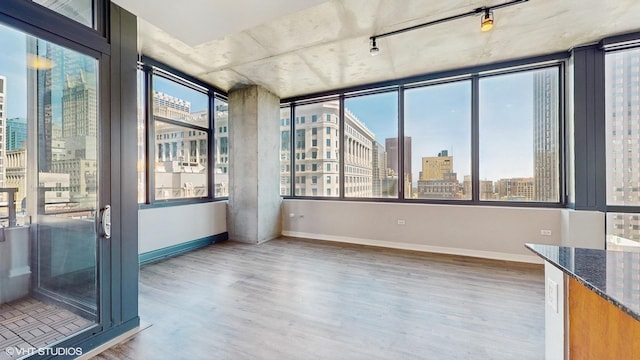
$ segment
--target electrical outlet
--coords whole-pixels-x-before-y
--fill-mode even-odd
[[[540,235],[545,236],[550,236],[552,235],[552,231],[550,230],[549,230],[544,229],[540,230]]]
[[[404,219],[398,219],[397,222],[398,225],[405,225],[406,223]]]

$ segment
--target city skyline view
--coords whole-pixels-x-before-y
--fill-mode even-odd
[[[480,77],[478,86],[479,112],[475,120],[471,112],[471,79],[409,87],[404,91],[404,171],[412,173],[403,175],[405,198],[472,200],[472,123],[478,123],[480,200],[560,202],[559,153],[559,69],[555,67],[546,68]],[[286,107],[281,117],[282,141],[286,142],[295,127],[294,179],[297,196],[339,196],[338,176],[334,164],[340,152],[337,145],[344,146],[345,197],[397,197],[398,167],[398,91],[393,91],[345,97],[345,126],[343,143],[338,143],[332,133],[339,114],[339,102],[334,100],[295,106],[295,119],[291,120]],[[281,163],[281,192],[287,194],[290,158],[283,144]],[[362,192],[362,183],[369,184],[370,189]]]

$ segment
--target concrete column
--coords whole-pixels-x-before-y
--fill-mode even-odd
[[[228,231],[230,240],[252,243],[260,243],[281,236],[281,198],[279,193],[280,171],[280,99],[260,86],[250,86],[229,92],[229,186]]]

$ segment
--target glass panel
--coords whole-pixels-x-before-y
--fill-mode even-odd
[[[215,165],[216,167],[214,178],[215,182],[215,197],[229,197],[229,144],[228,127],[229,123],[228,114],[228,106],[227,102],[216,98],[214,103],[215,105],[215,116],[214,121],[216,153]]]
[[[96,223],[98,204],[98,86],[98,60],[0,25],[0,111],[0,320],[0,343],[7,345],[0,348],[0,359],[16,358],[6,353],[9,346],[13,347],[13,355],[27,354],[28,349],[52,345],[94,325],[98,319],[97,244]]]
[[[630,214],[632,213],[607,213],[606,218],[607,238],[607,249],[612,250],[631,250],[640,251],[640,213]]]
[[[316,196],[339,197],[339,102],[336,100],[301,106],[295,108],[295,167],[294,171],[296,196]],[[330,146],[326,146],[326,139],[333,141]],[[312,121],[314,114],[316,121]]]
[[[280,195],[285,196],[291,195],[291,188],[290,184],[291,178],[291,173],[290,169],[291,163],[291,153],[290,149],[291,141],[291,107],[281,108],[280,117],[280,131],[281,135],[280,144]]]
[[[96,28],[95,19],[95,0],[34,0],[32,1],[50,9],[84,25],[94,29]]]
[[[208,180],[207,169],[207,132],[186,127],[175,125],[156,120],[155,125],[156,144],[155,161],[155,199],[160,200],[204,197],[208,196],[207,184]]]
[[[208,144],[210,123],[209,118],[209,95],[158,75],[153,75],[153,115],[155,131],[155,199],[160,200],[209,197]],[[226,141],[226,124],[218,128],[225,128],[225,133],[216,134],[217,167],[216,172],[216,194],[221,196],[227,192],[226,169],[226,162],[223,150],[227,148]],[[221,125],[226,119],[226,105],[218,102],[215,106],[216,110],[216,119]],[[178,126],[175,122],[185,124]]]
[[[208,107],[209,98],[207,94],[177,83],[158,75],[153,75],[153,114],[155,118],[175,120],[205,128],[209,128]]]
[[[145,73],[141,70],[137,70],[137,83],[138,87],[137,92],[138,97],[137,100],[137,130],[138,152],[137,164],[138,180],[138,203],[143,203],[147,202],[146,185],[146,133],[145,118],[146,114],[145,101],[145,88],[144,83]]]
[[[398,192],[398,159],[397,148],[398,126],[398,97],[397,92],[386,93],[356,97],[345,100],[345,167],[344,171],[345,197],[374,198],[398,198]],[[321,144],[329,150],[337,144],[337,139],[333,139],[331,134],[322,133],[328,141]],[[387,150],[387,144],[395,144],[395,153]],[[329,176],[324,180],[335,185],[333,177]]]
[[[606,133],[607,205],[640,206],[640,49],[635,49],[606,54]]]
[[[451,83],[429,86],[407,90],[405,94],[405,175],[406,179],[405,198],[441,199],[452,200],[470,200],[472,196],[471,167],[471,81],[461,81]]]
[[[559,202],[559,169],[559,77],[557,68],[551,68],[504,75],[493,76],[480,79],[480,116],[479,120],[480,162],[479,174],[481,182],[480,200]]]
[[[98,161],[97,60],[41,40],[35,40],[31,43],[39,58],[48,61],[53,66],[34,69],[37,83],[38,169],[37,229],[38,239],[38,291],[52,294],[87,311],[95,313],[97,305],[96,250],[96,230],[95,219],[98,206]]]

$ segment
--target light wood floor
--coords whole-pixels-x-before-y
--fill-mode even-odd
[[[142,268],[140,284],[140,312],[142,321],[153,324],[132,339],[101,354],[96,359],[458,359],[544,359],[544,305],[543,266],[532,265],[287,238],[282,238],[260,245],[225,242]]]

